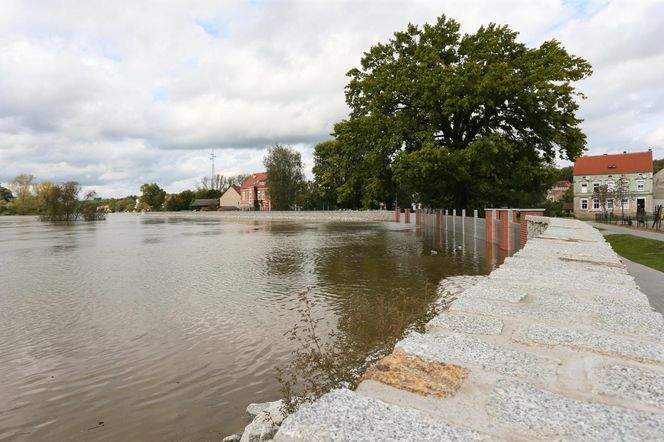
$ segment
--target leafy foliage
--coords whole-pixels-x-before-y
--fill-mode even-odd
[[[579,127],[577,93],[572,83],[591,75],[590,65],[583,59],[570,55],[554,39],[532,49],[517,41],[517,34],[506,27],[493,24],[481,27],[476,33],[460,35],[458,23],[442,15],[434,25],[410,26],[387,42],[374,45],[361,60],[361,66],[348,72],[350,80],[346,88],[346,100],[351,110],[349,118],[335,125],[336,144],[317,145],[316,178],[325,189],[334,190],[340,204],[362,203],[365,207],[393,200],[399,191],[414,195],[424,204],[452,206],[459,208],[486,205],[523,204],[540,199],[552,179],[550,170],[557,154],[572,161],[585,149],[585,136]]]
[[[660,170],[663,169],[664,169],[664,158],[660,159],[653,160],[653,172],[656,173]]]
[[[142,193],[140,200],[143,209],[147,210],[147,209],[155,211],[163,210],[163,206],[166,198],[167,193],[160,187],[156,183],[148,184],[147,183],[142,185],[140,189]]]
[[[190,210],[190,207],[196,197],[196,193],[190,190],[185,190],[179,193],[168,195],[165,201],[165,209],[168,211],[177,211]]]
[[[269,148],[268,152],[263,161],[266,168],[268,177],[267,184],[270,195],[271,206],[275,210],[291,210],[294,206],[298,195],[302,190],[304,179],[303,168],[300,153],[296,151],[289,146],[280,144],[275,144]]]
[[[52,222],[62,222],[69,223],[82,218],[87,221],[101,220],[105,219],[105,213],[99,210],[95,200],[96,194],[93,190],[87,193],[83,201],[79,201],[78,196],[81,190],[80,184],[76,182],[68,182],[60,184],[56,184],[45,182],[39,186],[39,193],[38,197],[41,202],[43,212],[40,216],[40,220]]]
[[[24,173],[17,176],[9,183],[9,189],[13,192],[14,198],[12,202],[17,214],[22,215],[32,213],[35,208],[36,202],[35,197],[33,193],[33,189],[35,177],[33,175]]]

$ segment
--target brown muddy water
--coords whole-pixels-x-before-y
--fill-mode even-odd
[[[487,273],[491,265],[483,242],[469,238],[443,238],[425,234],[411,225],[388,223],[349,223],[238,221],[232,222],[209,218],[124,214],[110,216],[105,222],[55,226],[26,217],[0,217],[0,440],[217,440],[244,427],[243,411],[249,403],[279,399],[275,367],[288,363],[294,345],[284,335],[299,319],[297,294],[308,289],[319,314],[332,323],[372,323],[372,313],[354,309],[355,300],[387,302],[394,287],[414,298],[421,297],[427,282],[434,287],[444,276]],[[453,240],[465,247],[455,252]]]

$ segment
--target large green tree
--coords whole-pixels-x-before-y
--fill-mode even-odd
[[[583,96],[575,90],[573,83],[591,74],[591,67],[585,60],[571,55],[555,40],[546,41],[536,48],[529,48],[517,41],[517,33],[504,26],[490,24],[471,34],[460,34],[458,22],[441,16],[435,24],[410,25],[387,42],[374,45],[362,58],[360,67],[349,72],[350,81],[346,88],[346,100],[351,110],[349,118],[335,125],[335,136],[344,155],[352,151],[352,167],[337,172],[337,177],[325,181],[343,180],[343,174],[355,171],[363,183],[351,186],[362,191],[362,204],[369,207],[380,201],[392,201],[399,190],[409,193],[425,204],[452,206],[459,208],[487,205],[524,204],[539,199],[552,179],[551,167],[557,154],[572,161],[585,150],[585,136],[579,127],[577,98]]]
[[[302,191],[304,178],[301,154],[288,145],[276,144],[269,148],[268,152],[263,161],[265,167],[268,175],[267,182],[272,209],[277,210],[289,210],[294,207],[298,194]]]
[[[155,183],[149,184],[143,184],[140,189],[142,193],[140,199],[141,205],[145,208],[149,208],[150,210],[157,211],[163,210],[163,208],[167,193],[160,187]]]

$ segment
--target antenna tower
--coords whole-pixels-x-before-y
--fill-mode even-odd
[[[214,160],[216,157],[215,152],[214,154],[214,150],[212,147],[210,155],[211,165],[211,175],[210,190],[214,190],[215,184],[215,165]]]

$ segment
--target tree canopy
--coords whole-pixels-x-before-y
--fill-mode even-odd
[[[32,212],[35,206],[35,198],[33,194],[33,190],[35,177],[33,175],[23,173],[16,176],[9,184],[9,189],[13,192],[14,198],[12,201],[16,209],[17,214],[24,215]]]
[[[154,183],[148,184],[147,183],[142,185],[140,189],[142,193],[140,200],[142,208],[158,211],[162,210],[167,194],[158,184]]]
[[[360,67],[347,72],[350,80],[346,88],[346,101],[350,109],[349,118],[334,125],[335,144],[316,147],[316,180],[335,190],[339,203],[360,200],[364,207],[392,201],[402,192],[426,204],[461,208],[481,205],[527,204],[530,199],[539,199],[552,179],[551,167],[557,155],[572,161],[584,151],[586,138],[579,126],[577,97],[582,97],[572,83],[591,75],[591,67],[585,60],[571,55],[555,40],[546,41],[536,48],[529,48],[517,41],[517,33],[504,26],[490,24],[471,34],[460,34],[458,22],[441,15],[435,24],[410,25],[387,42],[377,44],[364,54]]]
[[[280,144],[274,144],[269,148],[268,152],[263,161],[265,167],[267,172],[267,184],[270,195],[271,206],[273,210],[291,210],[295,204],[298,194],[302,191],[303,187],[304,178],[301,154],[289,146]]]

